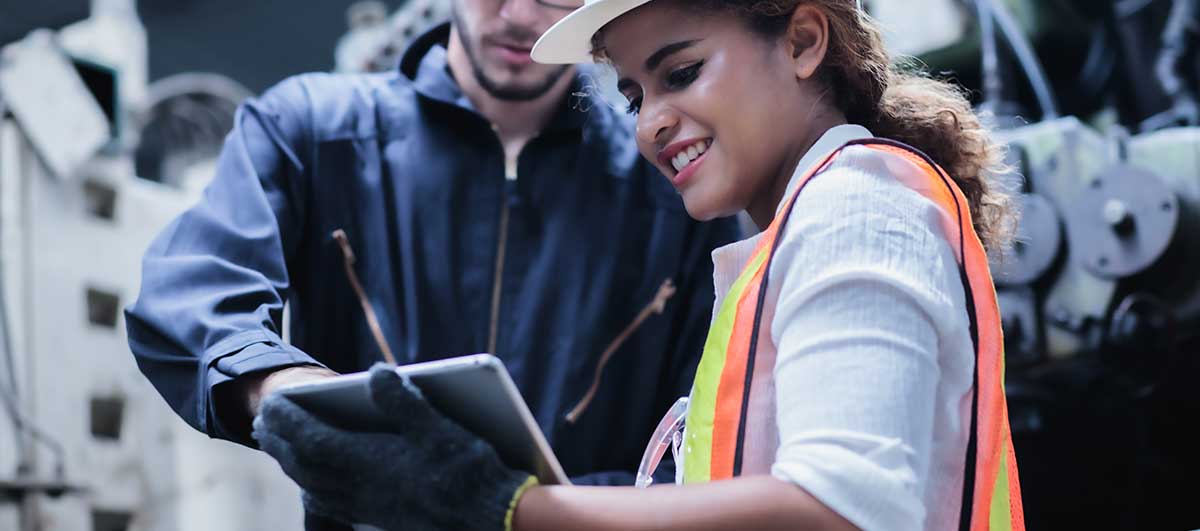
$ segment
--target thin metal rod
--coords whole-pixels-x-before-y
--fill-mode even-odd
[[[345,233],[342,229],[337,229],[331,234],[337,242],[343,254],[346,275],[361,305],[367,320],[368,325],[376,343],[380,349],[386,362],[396,366],[397,361],[383,333],[377,317],[369,300],[353,268],[356,258]]]
[[[1000,103],[1003,96],[1002,91],[1003,84],[999,70],[999,62],[995,29],[995,21],[987,0],[975,0],[975,4],[980,34],[982,62],[982,81],[984,97],[983,104],[985,108],[992,108]]]
[[[1034,52],[1030,43],[1004,4],[996,0],[985,0],[988,4],[993,20],[995,20],[1017,58],[1037,98],[1044,120],[1054,119],[1060,117],[1052,89],[1039,60]]]
[[[652,301],[643,308],[635,318],[609,345],[601,355],[594,373],[592,384],[586,394],[566,416],[567,423],[575,423],[578,419],[589,406],[596,394],[600,385],[602,372],[605,366],[615,352],[641,325],[648,318],[653,314],[661,314],[665,309],[665,304],[675,293],[676,289],[671,279],[666,279],[660,287]]]

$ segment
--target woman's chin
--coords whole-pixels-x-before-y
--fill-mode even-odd
[[[690,217],[698,221],[708,221],[719,218],[731,216],[737,214],[741,209],[734,206],[725,204],[720,201],[714,201],[712,197],[707,197],[697,194],[694,196],[685,192],[682,197],[686,211]]]

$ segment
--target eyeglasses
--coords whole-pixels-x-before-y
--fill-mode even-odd
[[[680,452],[688,408],[689,397],[681,397],[675,402],[666,415],[662,418],[645,450],[636,475],[635,488],[646,488],[653,484],[653,476],[668,448],[672,449],[676,470],[676,483],[682,483],[684,464],[684,457]]]
[[[574,10],[583,6],[583,0],[535,0],[536,3],[542,6],[564,10]]]

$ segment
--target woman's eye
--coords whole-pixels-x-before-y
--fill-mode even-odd
[[[626,111],[629,114],[633,115],[637,115],[640,109],[642,102],[642,97],[637,97],[629,100],[629,102]]]
[[[675,69],[667,74],[666,82],[668,87],[673,89],[677,89],[685,87],[696,79],[704,62],[699,61],[688,66]]]

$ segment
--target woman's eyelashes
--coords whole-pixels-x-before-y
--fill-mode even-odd
[[[666,87],[671,90],[677,90],[685,88],[693,82],[698,76],[704,62],[701,60],[686,66],[681,67],[671,70],[666,77]]]
[[[679,67],[669,71],[666,75],[665,84],[666,89],[671,91],[682,90],[696,80],[704,64],[703,60],[685,66]],[[633,115],[637,115],[640,111],[642,103],[642,96],[628,97],[627,113]]]

